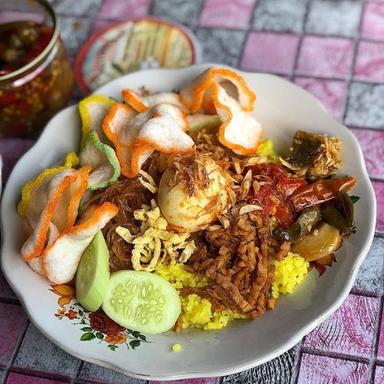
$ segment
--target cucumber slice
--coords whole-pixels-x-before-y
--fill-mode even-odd
[[[86,309],[90,311],[95,311],[101,307],[108,285],[110,276],[109,265],[109,251],[101,230],[99,231],[84,252],[82,256],[77,270],[76,281],[76,297],[79,303]]]
[[[110,280],[107,292],[104,299],[102,307],[104,311],[110,318],[123,327],[133,330],[151,334],[156,334],[164,332],[172,328],[180,314],[181,310],[180,298],[175,288],[168,282],[164,279],[152,273],[139,271],[119,271],[111,274]]]

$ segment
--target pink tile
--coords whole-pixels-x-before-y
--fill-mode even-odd
[[[151,0],[123,0],[125,1],[117,0],[104,0],[103,4],[98,15],[102,18],[114,19],[127,18],[135,18],[145,16],[149,13],[148,12]]]
[[[364,129],[352,129],[352,130],[363,150],[364,156],[368,171],[370,176],[376,178],[384,179],[384,131]]]
[[[363,16],[361,28],[361,33],[362,37],[375,39],[384,40],[384,3],[368,2],[365,7],[365,11]]]
[[[358,50],[356,62],[354,70],[354,75],[355,79],[366,81],[379,82],[384,82],[384,43],[380,43],[361,41],[359,45]]]
[[[344,102],[347,91],[347,85],[344,81],[319,79],[312,78],[296,77],[294,80],[294,82],[311,93],[321,101],[324,105],[331,113],[336,119],[341,119],[344,109]]]
[[[378,347],[377,356],[380,361],[384,361],[384,308],[383,310],[381,320],[380,331]],[[384,189],[383,187],[383,191],[384,193]]]
[[[200,25],[206,27],[239,28],[247,28],[250,20],[253,7],[255,0],[206,0],[200,16]]]
[[[15,298],[15,296],[12,290],[6,281],[4,276],[0,269],[0,298]]]
[[[374,338],[374,326],[378,309],[378,299],[376,298],[353,295],[351,294],[337,311],[329,318],[307,336],[304,342],[304,347],[308,349],[326,352],[343,353],[341,354],[368,358],[371,354]]]
[[[26,317],[24,311],[20,306],[8,304],[0,303],[0,365],[6,365],[10,361],[15,347],[17,343],[26,321]]]
[[[219,382],[220,381],[216,378],[205,378],[203,379],[189,379],[183,380],[169,381],[168,384],[215,384]],[[156,381],[149,381],[149,384],[162,384],[162,382]]]
[[[348,39],[340,38],[331,38],[312,36],[305,36],[303,40],[299,56],[297,74],[310,75],[324,77],[328,77],[345,78],[348,74],[352,62],[353,50],[353,41]]]
[[[311,355],[303,353],[301,363],[297,384],[307,384],[311,383],[322,384],[336,383],[353,384],[364,384],[368,383],[369,377],[369,368],[368,364],[359,363],[352,361],[345,360],[322,356]]]
[[[384,367],[380,366],[376,366],[375,370],[374,383],[375,384],[380,384],[384,383]]]
[[[375,190],[377,205],[377,219],[376,230],[382,233],[384,233],[384,182],[383,182],[376,181],[372,182],[374,190]],[[384,346],[383,348],[383,354],[384,352]],[[384,345],[384,341],[383,339],[383,343]]]
[[[290,34],[284,34],[257,32],[251,32],[248,37],[245,48],[241,64],[241,67],[245,69],[279,73],[284,74],[289,74],[293,71],[294,62],[298,46],[299,38],[298,36]]]
[[[6,181],[14,166],[19,158],[34,144],[34,140],[24,139],[15,139],[12,138],[8,139],[0,139],[0,154],[2,155],[4,168],[3,169],[3,181]]]
[[[64,382],[62,381],[52,380],[48,379],[25,375],[13,372],[10,372],[6,381],[5,384],[64,384]]]

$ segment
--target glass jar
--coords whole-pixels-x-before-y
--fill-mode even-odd
[[[58,21],[52,7],[44,0],[0,0],[0,45],[0,73],[0,137],[18,137],[27,135],[44,127],[46,123],[56,112],[67,104],[71,96],[74,79],[71,66],[60,37]]]

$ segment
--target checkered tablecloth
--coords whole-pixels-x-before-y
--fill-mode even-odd
[[[61,19],[62,36],[71,57],[75,56],[89,35],[114,20],[153,15],[175,20],[188,26],[195,33],[203,51],[203,60],[227,64],[247,70],[271,72],[287,78],[306,89],[320,99],[336,118],[345,123],[357,137],[363,149],[367,166],[375,189],[378,202],[377,232],[372,247],[349,297],[338,311],[288,352],[268,363],[248,371],[219,379],[185,380],[183,384],[246,383],[378,383],[384,383],[384,319],[382,314],[384,291],[383,283],[384,255],[384,0],[361,1],[355,0],[51,0]],[[71,357],[48,341],[27,319],[15,296],[0,275],[0,383],[15,384],[101,383],[145,383]],[[10,140],[0,140],[0,153],[4,157],[4,181],[16,160],[33,144],[33,140]],[[75,99],[82,98],[81,91],[76,88]]]

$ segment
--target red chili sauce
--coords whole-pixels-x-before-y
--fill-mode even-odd
[[[40,54],[47,46],[51,38],[53,31],[51,27],[30,21],[19,21],[17,22],[11,22],[0,25],[0,76],[2,76],[12,72],[28,64]]]
[[[294,222],[297,215],[289,197],[299,188],[307,184],[304,177],[290,177],[288,173],[281,165],[270,163],[260,164],[251,167],[253,181],[257,181],[257,185],[256,190],[252,187],[248,197],[248,203],[259,205],[263,210],[263,214],[268,217],[273,216],[276,218],[278,224],[285,228]]]

